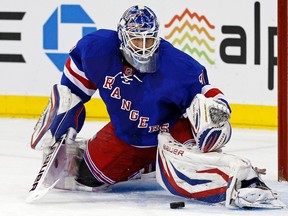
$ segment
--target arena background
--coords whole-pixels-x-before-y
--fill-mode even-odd
[[[277,129],[277,0],[261,0],[257,1],[249,0],[236,1],[226,0],[161,0],[157,1],[153,0],[136,1],[130,0],[95,0],[91,1],[69,0],[43,0],[39,1],[27,0],[1,0],[0,17],[0,117],[38,118],[47,104],[52,85],[59,82],[61,75],[62,68],[69,51],[82,36],[96,29],[107,28],[116,30],[117,22],[125,10],[132,5],[140,3],[151,7],[156,13],[160,21],[161,29],[160,35],[180,49],[191,55],[205,65],[209,74],[210,82],[222,89],[230,101],[233,111],[231,121],[234,127]],[[87,118],[91,120],[108,120],[108,116],[104,105],[97,94],[86,104]]]

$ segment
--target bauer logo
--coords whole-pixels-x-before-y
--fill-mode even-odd
[[[214,45],[215,37],[213,36],[214,32],[215,26],[210,23],[208,19],[204,15],[200,16],[194,12],[192,13],[186,8],[181,15],[176,15],[172,18],[168,24],[165,24],[165,28],[169,29],[169,33],[165,36],[165,39],[171,42],[174,46],[190,55],[191,55],[199,59],[204,60],[212,65],[216,64],[213,57],[215,52]]]
[[[69,48],[62,48],[61,44],[66,43],[72,37],[77,33],[77,27],[81,26],[81,35],[83,36],[87,34],[96,30],[94,23],[87,13],[83,9],[80,5],[61,5],[55,9],[55,10],[45,23],[43,27],[43,48],[46,52],[46,54],[58,69],[60,71],[62,71],[66,60],[68,57]],[[69,44],[70,48],[75,44]]]

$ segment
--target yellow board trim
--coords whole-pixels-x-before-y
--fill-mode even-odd
[[[254,105],[232,104],[231,105],[232,112],[231,119],[231,123],[233,127],[243,128],[264,129],[277,129],[278,121],[278,111],[277,106],[272,106]]]
[[[272,129],[277,129],[277,106],[246,105],[240,104],[231,104],[232,112],[231,123],[233,127],[243,128],[247,128]],[[0,95],[0,117],[4,117],[27,118],[39,118],[39,117],[48,103],[49,97],[39,96],[22,96]],[[86,110],[86,120],[95,120],[108,121],[109,117],[107,112],[106,107],[102,100],[98,98],[92,98],[89,102],[85,104]]]

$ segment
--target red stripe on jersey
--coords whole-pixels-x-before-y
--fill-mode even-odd
[[[71,65],[71,58],[67,58],[69,59],[67,60],[65,65],[71,75],[81,82],[87,89],[91,89],[96,90],[97,88],[95,84],[84,78],[78,74],[74,71],[73,70],[70,65]]]
[[[216,88],[213,88],[209,89],[205,94],[204,93],[205,97],[209,98],[214,97],[219,94],[225,95],[218,89]]]

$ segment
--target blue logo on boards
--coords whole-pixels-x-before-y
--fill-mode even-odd
[[[60,25],[71,24],[95,24],[92,20],[80,5],[61,5],[55,10],[46,22],[43,27],[43,47],[46,52],[46,54],[58,69],[61,72],[65,63],[70,53],[63,53],[59,51],[59,37],[58,39],[59,32],[57,32],[61,29]],[[82,26],[82,37],[96,30],[98,28],[94,27]]]

